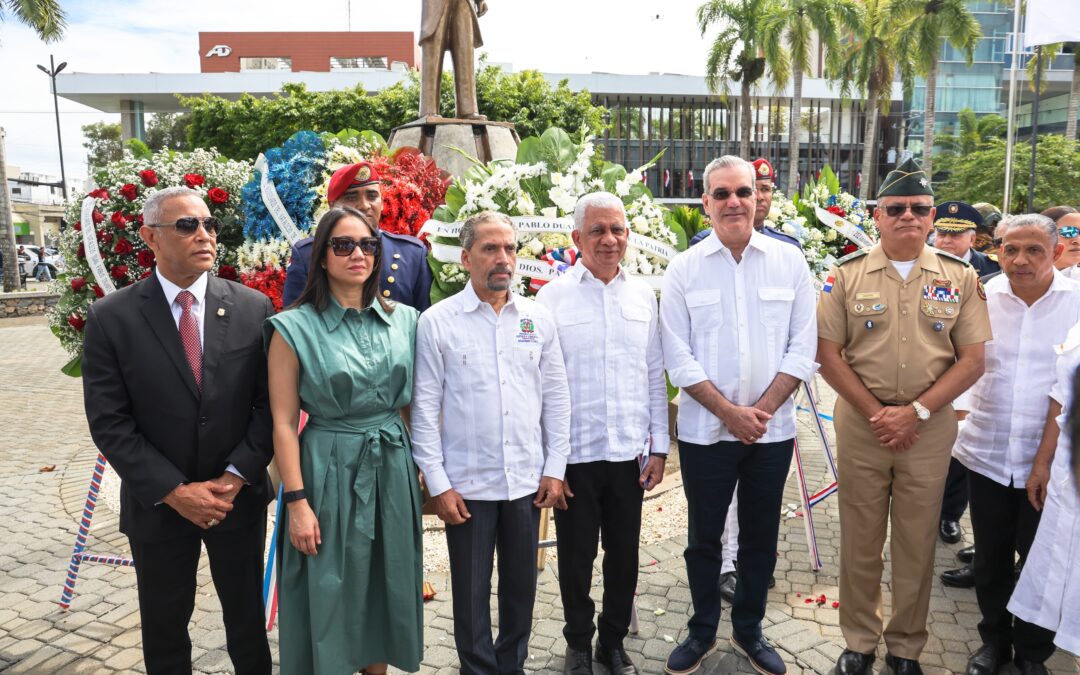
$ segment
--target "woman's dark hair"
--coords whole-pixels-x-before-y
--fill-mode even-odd
[[[308,267],[308,274],[305,286],[299,297],[289,308],[294,308],[310,302],[321,313],[330,304],[331,296],[328,274],[323,264],[329,252],[329,241],[338,222],[345,217],[353,217],[359,220],[371,231],[372,235],[378,237],[379,233],[362,213],[350,207],[331,208],[318,222],[311,249],[311,257]],[[394,310],[378,293],[378,286],[381,273],[382,250],[380,245],[379,253],[371,258],[371,273],[363,285],[362,294],[362,307],[368,307],[373,301],[377,301],[388,314]]]
[[[1069,206],[1055,206],[1043,210],[1040,215],[1048,217],[1056,223],[1059,220],[1066,215],[1077,213],[1077,209]]]

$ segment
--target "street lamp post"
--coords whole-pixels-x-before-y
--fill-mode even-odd
[[[56,122],[61,178],[61,185],[65,203],[68,196],[63,156],[57,91],[56,90],[56,76],[66,67],[67,63],[63,62],[57,66],[54,65],[54,60],[53,55],[50,55],[50,68],[46,68],[40,64],[36,67],[50,77],[54,102],[54,107]]]

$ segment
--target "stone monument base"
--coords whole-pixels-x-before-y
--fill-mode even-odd
[[[438,167],[456,177],[464,174],[472,164],[470,160],[452,148],[457,148],[485,163],[495,159],[515,159],[520,140],[512,123],[429,116],[395,128],[391,133],[388,143],[392,150],[402,147],[417,147],[424,154],[434,159]]]

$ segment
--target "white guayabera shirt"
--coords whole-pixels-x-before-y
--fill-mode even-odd
[[[954,446],[953,456],[968,468],[1000,484],[1022,489],[1030,473],[1032,462],[1041,439],[1049,404],[1049,393],[1056,380],[1055,346],[1063,342],[1071,329],[1080,319],[1080,284],[1055,271],[1053,280],[1047,292],[1030,307],[1013,293],[1008,277],[1003,274],[989,281],[985,288],[993,339],[986,343],[986,366],[984,375],[970,389],[970,412]]]
[[[542,476],[563,480],[569,451],[570,400],[559,337],[549,310],[534,301],[513,294],[498,315],[489,304],[481,302],[469,282],[463,291],[431,307],[421,315],[417,330],[413,396],[411,407],[413,456],[433,497],[453,488],[466,500],[514,500],[536,492]]]
[[[815,312],[815,293],[806,261],[798,248],[754,232],[738,263],[716,235],[708,238],[672,259],[665,274],[660,302],[662,340],[668,376],[674,386],[686,387],[709,379],[730,402],[741,406],[754,404],[780,371],[807,382],[816,371],[817,326]],[[688,395],[682,395],[678,419],[678,439],[702,445],[737,440],[715,415]],[[774,414],[760,442],[777,442],[795,437],[794,403],[789,397]]]
[[[666,455],[668,450],[667,395],[656,296],[649,284],[621,270],[609,284],[603,284],[579,261],[567,273],[543,286],[537,296],[537,301],[550,309],[557,325],[568,378],[572,408],[570,432],[570,464],[600,461],[628,461],[650,452]]]

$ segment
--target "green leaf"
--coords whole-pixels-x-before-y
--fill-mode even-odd
[[[69,376],[78,378],[81,377],[81,365],[83,357],[81,353],[69,361],[61,368],[61,372]]]
[[[688,238],[686,229],[672,217],[672,212],[668,211],[664,215],[664,221],[667,226],[676,236],[678,241],[674,248],[680,251],[684,251],[688,246]]]
[[[539,145],[539,153],[547,163],[550,171],[562,171],[569,167],[577,156],[577,148],[566,131],[557,127],[551,127],[540,136]]]
[[[627,175],[626,169],[623,166],[604,161],[600,175],[604,182],[606,190],[614,193],[616,182],[625,179]]]
[[[459,213],[465,202],[465,194],[463,189],[454,182],[447,190],[445,196],[445,205],[451,216],[446,222],[451,222],[456,219],[457,213]],[[442,217],[438,219],[444,220]]]
[[[452,222],[456,220],[456,214],[445,204],[436,208],[432,215],[432,219],[439,220],[445,222]]]
[[[535,164],[541,161],[539,151],[540,141],[538,137],[533,136],[521,140],[517,152],[515,160],[516,164]]]

